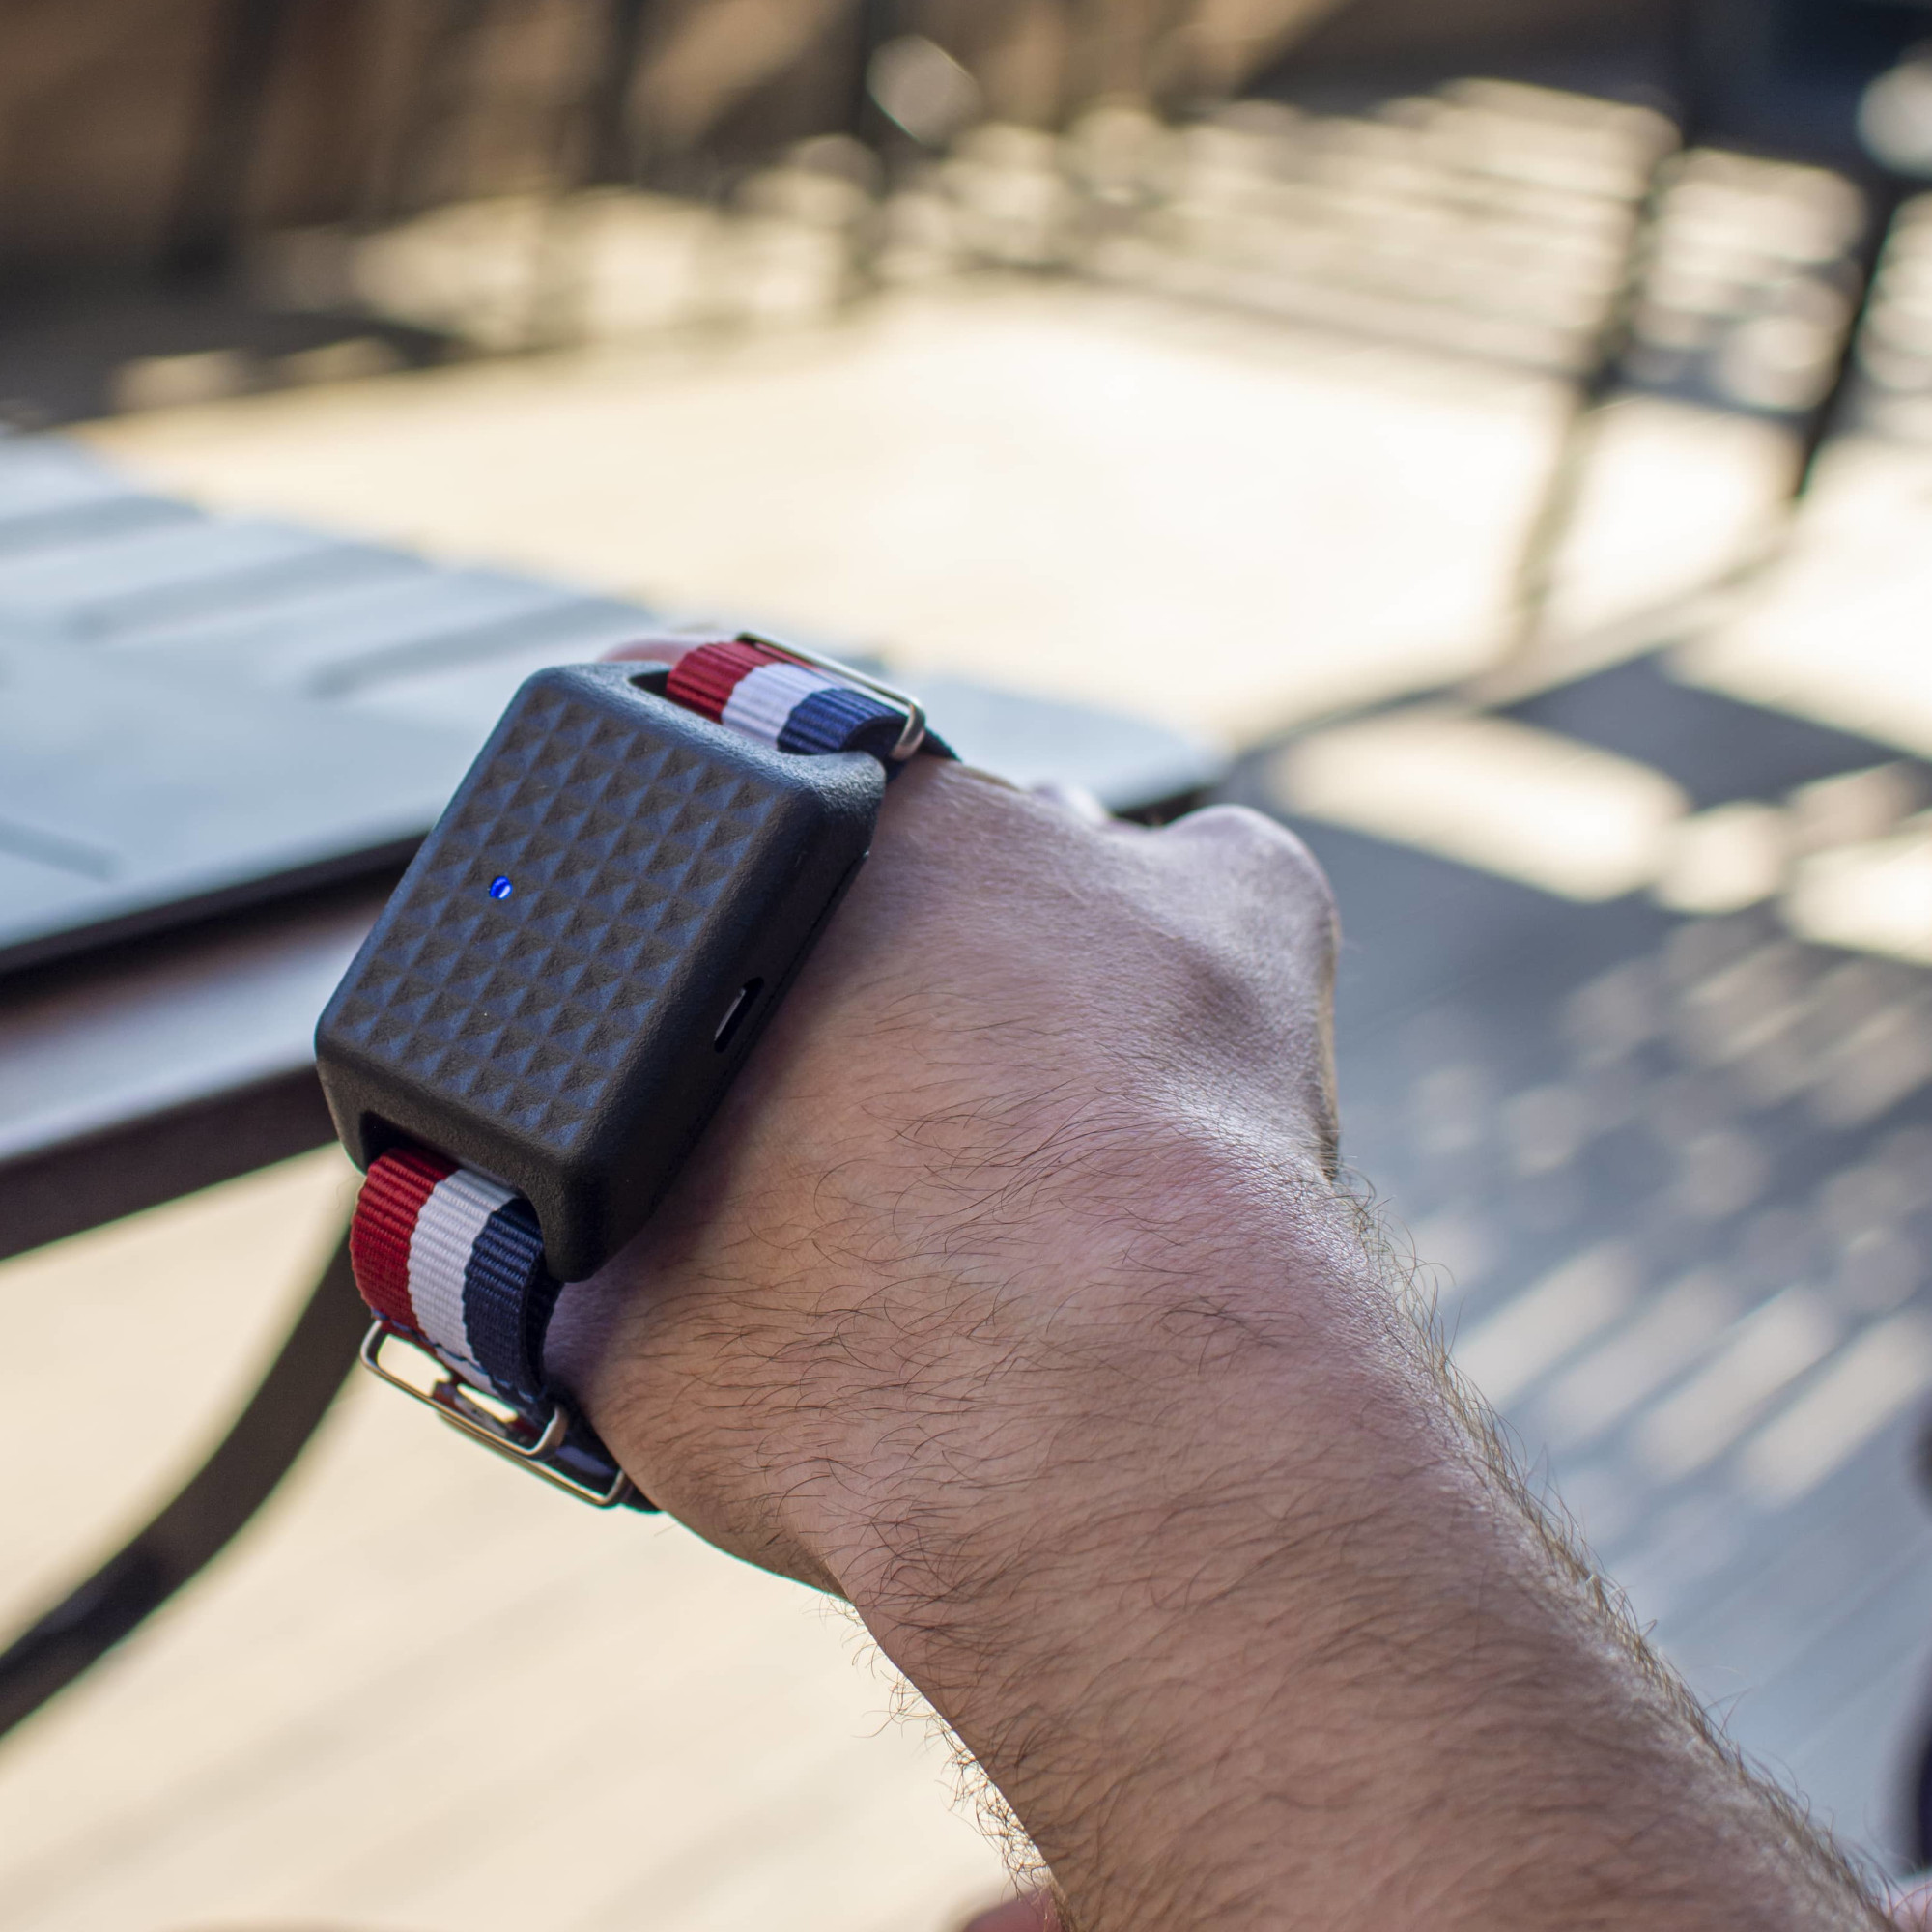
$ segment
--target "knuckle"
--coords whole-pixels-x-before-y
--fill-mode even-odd
[[[1243,805],[1213,806],[1180,820],[1158,836],[1169,839],[1208,841],[1222,848],[1234,862],[1255,869],[1259,881],[1292,896],[1309,913],[1333,923],[1336,903],[1326,874],[1303,840],[1279,822]]]

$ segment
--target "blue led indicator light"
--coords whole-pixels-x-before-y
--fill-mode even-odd
[[[506,875],[499,875],[492,883],[489,889],[490,895],[495,900],[503,901],[511,897],[514,891],[513,881]]]

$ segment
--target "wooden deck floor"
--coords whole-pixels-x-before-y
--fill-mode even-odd
[[[162,1932],[188,1927],[576,1928],[796,1926],[937,1932],[1002,1886],[999,1861],[947,1799],[946,1758],[918,1726],[891,1719],[892,1682],[848,1618],[804,1591],[760,1576],[667,1522],[605,1519],[553,1497],[356,1378],[308,1459],[244,1542],[133,1643],[13,1739],[0,1761],[0,1926],[11,1932]],[[334,1153],[307,1158],[0,1269],[0,1310],[18,1360],[47,1364],[13,1409],[18,1440],[71,1443],[33,1492],[6,1489],[7,1542],[27,1556],[20,1604],[92,1548],[162,1468],[181,1461],[280,1322],[346,1198],[347,1168]]]

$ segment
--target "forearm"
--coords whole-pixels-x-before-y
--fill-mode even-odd
[[[1049,1861],[1081,1932],[1238,1932],[1244,1927],[1807,1932],[1879,1922],[1827,1853],[1733,1768],[1515,1491],[1326,1179],[1337,1129],[1325,1037],[1333,915],[1319,872],[1287,836],[1243,813],[1210,812],[1156,835],[1096,832],[984,781],[939,769],[897,781],[873,860],[670,1197],[627,1254],[563,1310],[554,1365],[646,1492],[729,1550],[851,1598],[890,1654],[957,1729]]]
[[[958,1456],[950,1487],[926,1480],[875,1512],[838,1557],[842,1580],[885,1648],[946,1715],[1035,1838],[1085,1932],[1190,1926],[1454,1927],[1839,1927],[1880,1922],[1832,1859],[1707,1740],[1686,1700],[1534,1519],[1439,1381],[1429,1348],[1356,1241],[1348,1205],[1293,1198],[1264,1218],[1245,1188],[1199,1243],[1200,1275],[1181,1286],[1179,1231],[1161,1230],[1159,1265],[1138,1282],[1113,1265],[1097,1285],[1032,1284],[1055,1308],[1048,1363],[1024,1365],[1058,1408],[1034,1453]]]

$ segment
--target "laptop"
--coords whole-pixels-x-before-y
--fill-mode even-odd
[[[0,438],[0,974],[223,910],[399,865],[427,831],[521,680],[544,665],[589,660],[662,621],[639,605],[518,574],[437,565],[406,553],[272,520],[217,516],[141,490],[71,443],[47,438]],[[1081,784],[1122,813],[1156,813],[1202,793],[1225,769],[1214,749],[1149,722],[941,677],[922,679],[922,692],[966,756],[1017,781]]]

